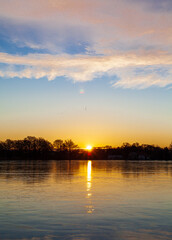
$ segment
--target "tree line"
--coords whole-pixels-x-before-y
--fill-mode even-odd
[[[172,160],[172,143],[167,147],[162,148],[162,147],[152,145],[135,143],[131,144],[127,143],[123,143],[121,147],[114,147],[107,145],[103,147],[94,147],[90,153],[86,150],[82,149],[70,139],[66,140],[57,139],[52,143],[47,140],[43,138],[38,138],[33,136],[29,136],[21,140],[14,140],[8,139],[5,141],[0,141],[0,159],[63,159],[106,159],[143,160]]]
[[[75,148],[79,148],[78,147],[71,139],[63,141],[64,140],[59,139],[55,140],[52,145],[52,143],[48,141],[43,138],[37,138],[33,136],[29,136],[21,140],[14,140],[8,139],[5,141],[0,141],[0,151],[26,151],[41,151],[39,152],[46,151],[63,151],[67,150],[70,151]]]

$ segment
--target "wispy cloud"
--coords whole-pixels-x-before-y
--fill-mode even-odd
[[[3,49],[4,53],[0,53],[0,62],[6,65],[0,68],[0,75],[4,77],[37,78],[46,77],[51,80],[61,76],[77,81],[89,81],[99,76],[106,74],[114,77],[114,87],[141,88],[152,86],[164,87],[171,84],[172,79],[171,75],[172,53],[172,6],[170,0],[147,0],[143,1],[129,0],[65,0],[32,0],[28,1],[24,0],[0,0],[0,15],[1,23],[0,34],[7,38],[11,44],[15,44],[18,48],[27,47],[36,51],[42,50],[42,54],[26,54],[23,49],[23,55],[12,55],[8,54],[8,49]],[[138,73],[138,67],[143,69]],[[148,68],[153,70],[147,72]]]
[[[86,42],[92,51],[98,53],[105,53],[114,49],[137,48],[157,47],[158,49],[171,48],[172,37],[172,22],[171,20],[172,14],[171,10],[164,13],[164,6],[171,6],[170,2],[166,0],[162,3],[159,1],[151,1],[119,0],[93,0],[68,0],[64,1],[54,0],[32,0],[28,1],[22,0],[10,0],[6,1],[0,0],[0,15],[3,22],[3,32],[7,31],[8,36],[20,44],[22,43],[34,48],[45,48],[56,52],[65,51],[65,45],[72,44],[77,45]],[[159,11],[155,11],[158,7]]]
[[[76,82],[90,81],[97,77],[103,76],[104,74],[108,74],[110,76],[117,76],[118,80],[114,84],[115,87],[134,88],[142,88],[149,87],[153,85],[163,87],[172,84],[171,72],[172,62],[172,57],[168,53],[162,52],[154,52],[147,54],[145,52],[135,53],[130,52],[126,54],[120,53],[115,55],[109,56],[72,55],[65,54],[61,55],[41,54],[31,54],[24,56],[17,56],[4,53],[0,53],[0,62],[7,66],[0,69],[0,74],[2,77],[37,78],[47,77],[49,81],[61,76],[72,79]]]

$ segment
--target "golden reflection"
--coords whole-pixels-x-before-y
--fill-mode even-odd
[[[87,166],[87,191],[89,192],[91,188],[91,176],[92,166],[92,162],[90,161],[88,161]],[[88,192],[87,196],[89,194]]]
[[[92,162],[90,161],[88,161],[87,166],[87,197],[89,200],[89,202],[87,206],[86,205],[87,209],[87,213],[90,214],[92,214],[94,210],[91,199],[92,194],[91,191],[91,186],[92,182],[91,184],[92,178]]]

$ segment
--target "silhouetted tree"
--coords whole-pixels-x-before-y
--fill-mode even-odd
[[[172,141],[171,144],[169,146],[169,150],[172,151]]]
[[[112,149],[112,146],[108,145],[106,145],[102,148],[107,149]]]
[[[64,144],[64,148],[68,151],[70,151],[74,149],[78,148],[78,144],[77,146],[70,138],[69,140],[65,140]]]
[[[26,149],[29,151],[36,151],[37,149],[36,144],[37,146],[37,138],[32,136],[27,136],[24,140],[24,141],[26,145]]]
[[[53,147],[53,145],[48,141],[42,138],[38,138],[37,142],[37,146],[36,146],[38,151],[52,151]]]
[[[122,148],[129,148],[131,145],[128,143],[126,142],[122,144]]]
[[[59,139],[58,139],[54,141],[53,144],[54,149],[56,149],[56,151],[62,151],[63,149],[63,140]]]
[[[51,151],[53,148],[52,144],[48,141],[42,138],[38,138],[30,136],[29,136],[25,138],[24,141],[25,145],[25,149],[29,151]]]
[[[132,147],[138,148],[139,147],[139,143],[137,142],[135,143],[134,144],[133,142]]]
[[[60,139],[56,139],[53,144],[53,145],[48,141],[42,138],[38,138],[33,136],[29,136],[21,140],[12,140],[8,139],[5,141],[0,141],[0,159],[88,159],[88,153],[83,149],[79,149],[78,146],[71,139],[63,141]],[[139,145],[139,143],[135,143],[131,144],[127,143],[123,143],[122,147],[113,148],[110,146],[101,147],[93,148],[90,153],[89,158],[94,159],[108,159],[109,155],[118,156],[124,159],[144,159],[159,160],[163,159],[165,160],[172,159],[172,142],[169,147],[162,148],[158,146],[151,145],[145,144]],[[53,151],[54,148],[57,151]]]
[[[19,151],[25,151],[25,145],[23,140],[14,140],[13,143],[14,150]]]
[[[6,150],[6,146],[4,142],[0,141],[0,151],[5,151]]]
[[[9,150],[14,150],[14,141],[9,139],[8,138],[5,142],[6,149]]]

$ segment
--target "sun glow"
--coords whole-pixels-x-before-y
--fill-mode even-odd
[[[90,151],[92,150],[92,146],[90,145],[89,145],[85,148]]]

